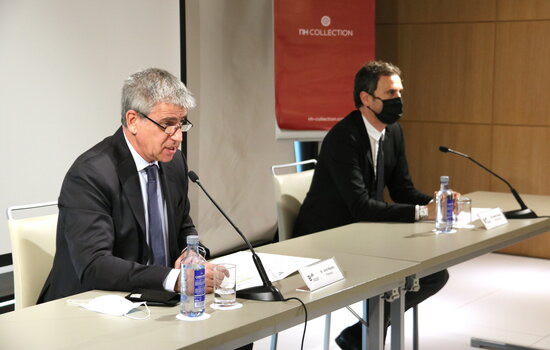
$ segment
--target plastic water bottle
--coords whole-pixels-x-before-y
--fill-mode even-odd
[[[187,236],[187,257],[182,260],[180,274],[181,295],[180,299],[181,303],[180,309],[180,313],[189,317],[197,317],[202,315],[205,310],[206,279],[205,270],[205,259],[199,254],[199,237],[196,235]]]
[[[453,218],[454,202],[453,191],[449,189],[449,176],[440,176],[440,189],[436,195],[436,210],[435,233],[448,233],[453,232]]]

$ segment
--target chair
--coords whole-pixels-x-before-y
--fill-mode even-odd
[[[312,180],[314,169],[294,173],[277,175],[276,170],[286,168],[309,164],[317,164],[316,160],[312,159],[300,162],[272,166],[272,172],[274,181],[276,205],[277,209],[279,242],[280,241],[292,238],[292,233],[297,216],[303,201],[309,189]]]
[[[7,209],[7,216],[11,242],[14,271],[15,309],[18,310],[30,306],[35,305],[41,290],[52,266],[55,252],[56,242],[56,230],[58,214],[54,214],[20,219],[13,219],[12,212],[16,210],[31,209],[49,206],[57,205],[57,201],[45,203],[22,206],[14,206]]]
[[[295,167],[303,165],[310,164],[316,165],[317,161],[313,159],[292,163],[272,166],[272,171],[274,183],[278,223],[278,236],[280,241],[292,238],[294,225],[301,206],[309,189],[312,179],[314,173],[314,169],[293,173],[277,175],[276,169]],[[331,313],[325,315],[324,349],[327,350],[329,347],[330,327]],[[277,341],[277,333],[272,338],[271,348],[275,350]]]
[[[314,172],[314,170],[310,170],[282,175],[277,175],[276,170],[308,164],[317,164],[316,160],[312,159],[300,162],[272,166],[272,171],[274,182],[276,203],[278,218],[278,229],[279,241],[292,238],[293,228],[302,203],[309,189]],[[418,350],[418,309],[416,305],[413,308],[413,349]],[[324,349],[328,349],[329,345],[330,327],[331,313],[326,315],[325,326]],[[362,322],[366,322],[348,306],[347,309]],[[277,335],[272,336],[272,349],[276,348]],[[366,318],[367,305],[368,301],[363,301],[363,307]]]

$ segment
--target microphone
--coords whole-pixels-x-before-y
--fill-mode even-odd
[[[252,254],[252,258],[263,284],[260,286],[252,287],[237,291],[237,297],[245,299],[265,301],[283,301],[284,299],[277,287],[273,286],[268,277],[264,267],[259,257],[254,250],[250,242],[208,193],[202,185],[197,174],[193,171],[189,171],[188,176],[191,181],[197,184],[215,206],[225,218],[233,227],[245,242]]]
[[[456,151],[444,146],[440,146],[439,150],[444,153],[452,153],[461,156],[470,160],[482,168],[502,181],[508,186],[511,192],[519,204],[521,209],[504,212],[505,217],[510,219],[527,218],[538,218],[534,211],[533,211],[527,207],[517,192],[511,185],[509,182],[472,158],[470,156],[460,152]]]

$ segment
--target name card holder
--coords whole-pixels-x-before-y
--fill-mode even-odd
[[[483,224],[487,230],[493,229],[493,228],[507,224],[508,222],[505,216],[500,208],[495,208],[482,212],[478,214],[480,220]]]
[[[344,279],[344,277],[336,262],[334,257],[299,269],[299,272],[306,285],[297,289],[297,291],[314,291],[318,289],[329,285],[340,280]]]

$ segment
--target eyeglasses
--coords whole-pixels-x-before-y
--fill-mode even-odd
[[[136,111],[138,114],[144,117],[162,129],[167,134],[171,136],[173,136],[178,130],[178,129],[182,131],[183,132],[188,132],[193,126],[193,125],[187,118],[185,119],[180,123],[176,125],[167,125],[165,126],[158,123],[144,114],[140,112]]]

